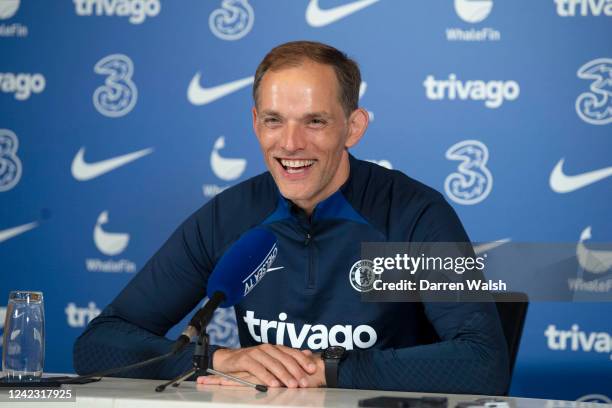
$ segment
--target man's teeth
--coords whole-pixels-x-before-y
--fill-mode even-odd
[[[280,161],[282,165],[288,173],[292,174],[304,172],[306,168],[312,165],[316,160],[291,160],[281,159]]]
[[[287,168],[296,168],[307,167],[313,164],[315,160],[284,160],[284,159],[280,161],[282,165]]]

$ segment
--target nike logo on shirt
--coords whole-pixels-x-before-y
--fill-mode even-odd
[[[549,182],[552,190],[558,193],[566,193],[574,191],[612,176],[612,166],[576,175],[568,175],[564,174],[563,169],[564,159],[561,159],[556,165],[551,173]]]
[[[195,105],[202,105],[210,103],[248,86],[252,84],[254,80],[253,76],[233,81],[213,87],[205,88],[200,85],[201,74],[198,72],[192,79],[189,85],[187,93],[187,97],[190,102]]]
[[[308,24],[314,27],[320,27],[331,24],[354,13],[379,1],[380,0],[362,0],[354,1],[350,3],[326,9],[321,9],[317,0],[311,0],[306,10],[306,20]]]
[[[77,153],[72,163],[71,170],[73,176],[76,180],[85,181],[93,179],[116,169],[149,154],[153,151],[153,148],[149,148],[123,155],[100,161],[93,163],[87,163],[84,159],[85,148],[83,146]]]

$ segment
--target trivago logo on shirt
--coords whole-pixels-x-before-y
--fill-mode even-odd
[[[348,350],[353,350],[355,347],[365,349],[372,347],[376,342],[378,337],[376,331],[370,325],[359,325],[355,327],[349,324],[345,325],[338,324],[331,327],[321,324],[305,324],[300,327],[294,323],[287,322],[288,314],[284,312],[279,313],[278,320],[266,320],[255,317],[255,312],[247,310],[243,319],[247,326],[250,335],[256,342],[267,343],[274,340],[276,344],[289,346],[295,348],[308,348],[312,350],[323,350],[330,346],[342,346]]]
[[[578,324],[573,324],[569,330],[557,329],[556,325],[549,325],[544,333],[547,339],[547,346],[550,350],[561,351],[608,353],[612,359],[612,335],[605,332],[588,332],[581,330]]]

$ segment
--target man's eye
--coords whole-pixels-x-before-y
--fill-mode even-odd
[[[275,125],[280,123],[280,121],[278,118],[274,118],[270,117],[271,118],[265,118],[264,120],[264,124],[267,125]]]
[[[326,125],[327,122],[325,120],[316,118],[314,118],[310,120],[309,124],[316,127],[320,127]]]

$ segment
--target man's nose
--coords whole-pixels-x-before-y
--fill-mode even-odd
[[[285,129],[283,133],[282,146],[285,150],[291,152],[301,150],[305,148],[306,142],[305,134],[298,123],[289,122]]]

